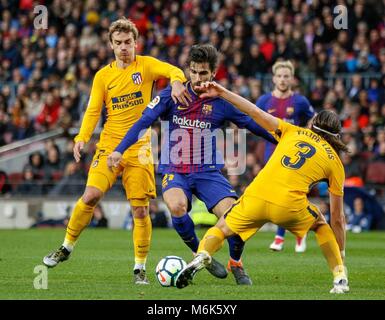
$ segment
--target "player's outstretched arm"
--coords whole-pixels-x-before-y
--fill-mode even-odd
[[[277,118],[265,112],[244,98],[228,90],[219,84],[215,82],[205,82],[200,85],[197,89],[205,92],[200,95],[201,98],[206,98],[221,97],[228,101],[236,107],[241,111],[249,115],[258,124],[263,128],[268,131],[275,131],[278,127],[279,122]]]

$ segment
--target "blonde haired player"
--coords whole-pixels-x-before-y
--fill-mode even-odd
[[[55,267],[58,263],[68,259],[82,231],[90,222],[95,207],[106,192],[110,189],[117,179],[118,175],[122,173],[122,182],[132,209],[134,224],[133,237],[135,257],[134,276],[135,284],[147,284],[148,280],[145,273],[145,265],[150,245],[152,229],[148,208],[150,198],[156,197],[153,163],[142,164],[139,157],[143,156],[151,157],[150,129],[131,149],[124,153],[123,160],[118,168],[111,170],[107,167],[107,157],[118,145],[126,133],[141,116],[142,112],[150,102],[154,82],[161,77],[170,78],[172,89],[171,96],[176,103],[177,99],[181,104],[187,105],[191,98],[183,84],[186,80],[182,71],[176,67],[148,56],[141,56],[136,54],[136,47],[138,36],[138,30],[132,22],[124,17],[110,24],[109,33],[110,44],[115,56],[115,60],[98,71],[95,76],[93,83],[88,106],[83,119],[79,134],[75,138],[75,145],[73,149],[75,159],[78,163],[81,158],[81,152],[86,144],[90,139],[100,117],[101,111],[104,103],[107,110],[107,120],[100,135],[100,139],[88,174],[88,178],[84,194],[80,197],[75,206],[68,224],[64,241],[59,249],[44,257],[43,262],[49,267]]]
[[[318,243],[329,265],[334,277],[331,293],[344,293],[349,291],[347,273],[343,261],[345,253],[345,222],[343,206],[343,197],[344,169],[338,154],[341,151],[347,152],[347,148],[340,139],[341,125],[337,114],[330,111],[323,110],[312,119],[309,129],[302,128],[288,123],[261,110],[245,99],[233,93],[214,82],[206,82],[197,89],[206,91],[199,97],[204,98],[220,97],[226,100],[251,117],[263,128],[274,133],[280,137],[278,144],[271,158],[263,169],[247,188],[239,200],[222,216],[214,227],[208,230],[199,246],[197,255],[178,276],[176,282],[177,288],[183,288],[191,282],[195,274],[211,261],[211,256],[220,249],[225,238],[238,234],[245,242],[267,222],[272,222],[289,230],[297,236],[303,237],[310,229],[315,231]],[[311,185],[321,180],[326,180],[329,185],[331,220],[331,228],[326,222],[318,208],[307,200],[307,194]]]
[[[294,65],[288,60],[284,61],[278,61],[272,66],[274,88],[272,92],[267,93],[258,98],[256,105],[263,110],[276,117],[284,120],[298,126],[305,127],[310,119],[314,116],[314,111],[308,99],[299,93],[293,92],[292,87],[295,72]],[[279,251],[283,250],[284,244],[285,230],[284,228],[278,227],[274,241],[270,244],[270,250]],[[306,235],[303,237],[297,237],[296,239],[295,252],[304,252],[306,249]],[[264,163],[266,163],[272,154],[276,145],[266,141],[265,144]]]

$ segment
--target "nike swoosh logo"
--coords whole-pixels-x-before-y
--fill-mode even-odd
[[[106,89],[110,90],[117,86],[118,85],[113,85],[115,86],[108,86],[108,88]]]
[[[188,109],[188,107],[178,106],[177,109],[180,110],[184,110]]]
[[[268,109],[267,111],[268,113],[272,113],[276,111],[276,109]]]

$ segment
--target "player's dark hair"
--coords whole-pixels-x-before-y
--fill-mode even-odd
[[[191,62],[200,63],[208,63],[209,67],[212,72],[216,69],[218,62],[218,58],[219,54],[217,50],[213,45],[209,44],[200,44],[196,45],[193,45],[190,50],[186,63],[188,67],[190,66]]]
[[[335,112],[327,110],[323,110],[317,114],[312,121],[312,125],[311,130],[326,140],[333,148],[338,154],[341,151],[345,152],[349,152],[349,150],[342,140],[340,136],[341,130],[341,124],[340,120],[338,116]]]

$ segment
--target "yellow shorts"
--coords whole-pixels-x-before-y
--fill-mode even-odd
[[[120,174],[122,174],[122,183],[126,193],[127,198],[132,206],[149,206],[149,198],[156,198],[156,193],[154,171],[153,160],[149,149],[140,151],[140,156],[143,156],[150,160],[142,164],[138,157],[139,151],[125,152],[119,167],[117,168],[109,169],[107,165],[107,157],[114,149],[102,145],[98,146],[90,167],[88,175],[87,186],[92,186],[97,188],[104,193],[110,189]]]
[[[225,220],[227,225],[234,233],[239,234],[242,240],[246,241],[266,223],[271,222],[288,230],[298,237],[304,237],[308,231],[320,216],[320,211],[315,205],[308,202],[308,205],[303,209],[299,210],[295,210],[276,205],[256,197],[247,196],[243,195],[240,199],[237,200],[225,215]]]

